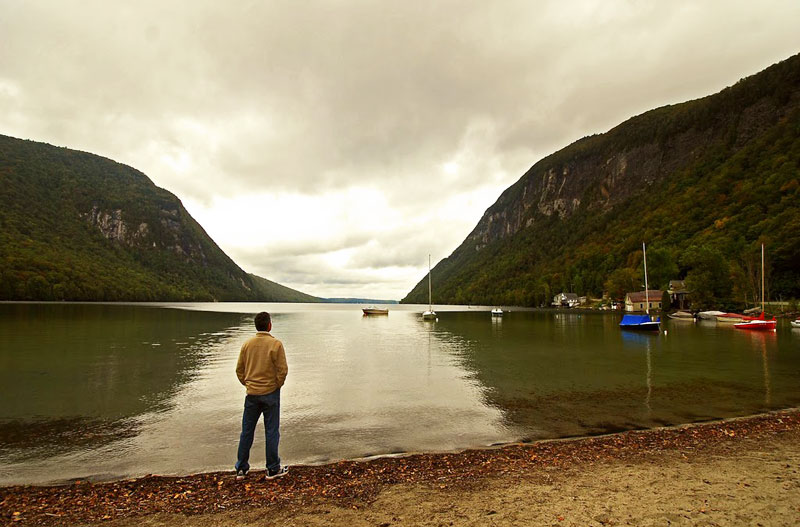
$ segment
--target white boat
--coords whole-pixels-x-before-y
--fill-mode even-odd
[[[703,311],[696,314],[700,319],[705,320],[716,321],[716,317],[720,315],[724,315],[726,312],[718,311]]]
[[[695,316],[690,312],[686,311],[678,311],[668,315],[670,319],[677,320],[688,321],[695,322]]]
[[[492,316],[496,316],[498,317],[503,316],[503,310],[499,308],[495,308],[491,310],[491,314]]]
[[[737,313],[725,313],[716,317],[716,321],[721,324],[736,324],[757,319],[759,317],[753,317]]]
[[[432,300],[431,277],[430,253],[429,256],[429,309],[422,314],[422,318],[425,320],[433,320],[437,318],[437,314],[433,311],[432,306]]]
[[[791,327],[796,328],[800,328],[800,319],[796,319],[798,320],[790,321],[790,323]]]

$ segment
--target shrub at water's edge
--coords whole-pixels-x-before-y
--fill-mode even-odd
[[[615,298],[642,287],[642,241],[647,241],[650,287],[665,289],[670,279],[685,279],[699,305],[753,303],[760,295],[760,244],[765,243],[767,255],[767,297],[775,299],[800,298],[800,55],[796,55],[712,96],[651,111],[628,120],[604,134],[587,137],[539,161],[496,200],[464,242],[432,270],[435,302],[523,305],[548,305],[555,293],[566,291],[597,297],[606,291]],[[427,276],[402,301],[423,302],[427,297]]]

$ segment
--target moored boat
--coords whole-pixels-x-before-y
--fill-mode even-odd
[[[372,306],[366,308],[362,308],[363,313],[365,316],[376,315],[388,315],[388,308],[379,308]]]
[[[704,320],[708,320],[715,321],[717,316],[725,314],[724,312],[720,311],[715,311],[703,311],[698,313],[697,315],[700,319]]]
[[[790,323],[791,327],[796,328],[800,328],[800,319],[796,319],[798,320],[790,321]]]
[[[725,313],[715,317],[718,323],[731,324],[735,324],[755,320],[758,318],[736,313]]]
[[[491,315],[494,316],[503,316],[503,310],[499,308],[495,308],[491,310]]]
[[[761,314],[757,317],[747,317],[743,315],[742,318],[748,319],[734,325],[735,329],[769,331],[775,331],[777,322],[775,316],[770,320],[766,320],[765,315],[765,303],[764,268],[764,244],[761,244],[761,251]]]
[[[621,329],[630,330],[659,331],[660,317],[658,317],[654,322],[649,315],[624,315],[622,320],[619,325]]]
[[[436,312],[432,309],[432,293],[431,278],[431,274],[430,253],[429,255],[429,277],[428,275],[429,281],[429,309],[423,312],[422,315],[423,320],[436,320],[437,316]]]
[[[734,327],[738,329],[768,331],[775,330],[777,322],[775,316],[770,320],[766,320],[762,311],[761,316],[755,319],[739,323],[734,324]]]
[[[619,327],[624,330],[631,330],[660,331],[660,316],[654,321],[650,318],[649,310],[648,285],[646,259],[646,248],[645,243],[642,243],[643,251],[644,276],[645,284],[645,295],[646,299],[645,304],[647,306],[645,315],[624,315]]]
[[[690,321],[695,322],[695,316],[691,312],[685,311],[677,311],[677,312],[669,314],[669,318],[676,320]]]

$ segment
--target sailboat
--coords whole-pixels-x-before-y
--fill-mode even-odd
[[[734,324],[734,327],[738,329],[742,329],[768,331],[775,331],[777,322],[775,316],[770,320],[766,320],[764,306],[765,308],[764,293],[765,289],[764,270],[764,244],[762,244],[762,269],[761,274],[762,282],[761,286],[762,300],[762,307],[760,316],[758,318],[749,320]]]
[[[422,318],[426,320],[431,320],[437,318],[437,314],[433,311],[432,306],[432,300],[431,277],[431,272],[430,253],[429,256],[429,277],[428,275],[429,281],[429,309],[422,314]]]
[[[619,325],[621,329],[630,330],[651,330],[659,331],[660,317],[657,318],[656,321],[652,321],[649,312],[649,292],[647,279],[646,256],[646,248],[643,242],[644,271],[645,283],[646,315],[624,315],[622,320]]]

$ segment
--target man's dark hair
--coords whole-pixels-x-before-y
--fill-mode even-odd
[[[259,312],[255,317],[255,324],[257,331],[268,331],[268,327],[271,321],[270,313],[266,312]]]

